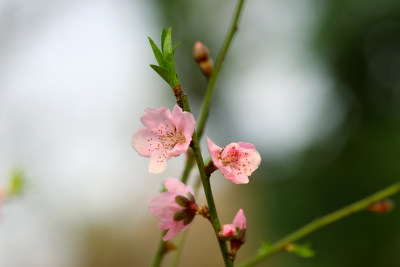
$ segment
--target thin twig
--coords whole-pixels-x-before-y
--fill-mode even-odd
[[[364,210],[372,204],[376,202],[386,198],[399,192],[400,190],[400,183],[396,183],[363,199],[356,202],[338,210],[329,214],[319,218],[308,224],[302,227],[278,241],[266,249],[259,250],[258,254],[252,258],[246,261],[239,265],[239,267],[246,267],[253,266],[270,256],[281,251],[283,251],[286,246],[323,227],[346,217],[357,212]]]

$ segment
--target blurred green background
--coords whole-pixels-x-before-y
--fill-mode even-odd
[[[400,22],[400,2],[393,0],[293,1],[252,0],[246,1],[239,27],[217,83],[206,134],[221,146],[238,141],[254,143],[261,153],[262,163],[247,185],[234,185],[218,174],[212,177],[218,210],[222,223],[230,223],[239,208],[243,208],[248,220],[247,242],[238,255],[239,262],[254,254],[262,241],[273,242],[312,220],[371,194],[399,180],[400,174]],[[149,266],[157,246],[160,234],[156,220],[146,209],[147,202],[154,196],[165,176],[180,176],[183,159],[169,164],[169,170],[164,174],[153,177],[146,174],[147,159],[140,159],[129,146],[129,138],[139,125],[140,112],[147,106],[173,106],[174,99],[167,86],[147,65],[156,63],[146,39],[147,34],[158,43],[162,27],[173,27],[173,43],[182,42],[176,53],[176,69],[196,115],[199,111],[206,83],[191,56],[192,46],[198,39],[207,45],[215,61],[235,5],[233,1],[212,1],[154,0],[147,3],[125,0],[106,5],[100,17],[112,12],[123,18],[119,23],[127,27],[121,34],[136,29],[133,35],[126,38],[131,46],[113,47],[130,53],[109,61],[89,61],[88,73],[94,72],[93,78],[85,72],[77,83],[86,86],[85,79],[103,79],[110,71],[98,75],[94,65],[108,65],[125,76],[126,90],[119,90],[120,85],[112,80],[104,90],[97,88],[89,92],[83,110],[74,106],[74,98],[82,98],[77,91],[71,96],[65,119],[98,109],[118,110],[122,113],[105,112],[114,116],[131,113],[117,122],[123,124],[114,141],[124,147],[118,155],[129,160],[116,162],[108,158],[98,164],[96,154],[106,154],[115,147],[112,140],[101,153],[96,150],[102,143],[95,143],[85,152],[88,156],[78,162],[62,161],[76,171],[61,179],[62,168],[43,173],[38,165],[23,156],[24,151],[10,155],[3,152],[0,164],[3,175],[15,161],[22,163],[32,192],[4,208],[0,224],[0,249],[8,249],[7,256],[0,252],[0,262],[5,266],[78,266],[92,267],[119,266]],[[400,266],[400,214],[396,208],[391,213],[379,215],[366,212],[361,212],[319,230],[298,242],[311,244],[317,255],[306,259],[283,252],[263,262],[259,266],[364,266]],[[180,266],[221,266],[222,262],[211,228],[204,220],[198,217],[189,231]],[[22,213],[18,205],[37,214],[51,213],[36,222],[44,232],[51,232],[50,241],[39,252],[34,250],[26,255],[18,251],[26,238],[14,239],[16,230],[10,218]],[[21,1],[17,6],[8,1],[2,7],[2,38],[9,41],[12,36],[22,47],[29,46],[12,34],[27,2]],[[3,144],[12,152],[21,145],[16,136],[21,126],[31,121],[11,112],[2,116]],[[83,5],[77,2],[58,1],[55,9],[43,0],[40,8],[31,12],[37,16],[52,14],[61,18],[69,5]],[[101,117],[94,115],[76,127],[94,127],[96,134],[115,125]],[[40,194],[48,196],[42,201],[52,202],[53,198],[76,199],[71,205],[62,204],[44,208],[35,196]],[[124,100],[105,107],[96,107],[97,97],[108,98],[119,93]],[[110,166],[107,182],[98,181],[93,169],[105,168],[97,165]],[[101,5],[95,1],[84,1],[85,7],[80,12]],[[61,87],[59,95],[75,86],[71,83]],[[52,146],[47,140],[31,151]],[[7,41],[0,49],[5,57],[9,50]],[[51,67],[68,73],[61,62]],[[81,177],[68,189],[70,177]],[[62,32],[63,28],[49,22],[58,32]],[[102,55],[106,51],[96,50],[93,57]],[[84,187],[78,183],[85,179],[91,180]],[[97,29],[101,35],[106,33],[101,24]],[[95,209],[97,214],[86,217],[91,209]],[[23,232],[27,239],[38,236]],[[105,189],[96,193],[99,182]],[[7,99],[5,85],[0,93]],[[60,245],[56,253],[45,253],[55,248]],[[83,220],[67,215],[77,213]],[[81,153],[79,146],[71,157]],[[90,206],[85,195],[92,195]],[[97,213],[107,206],[108,213]],[[198,199],[205,204],[202,191]],[[138,68],[128,68],[133,61]],[[39,177],[52,176],[43,182]],[[38,54],[37,62],[41,61],[43,54]],[[1,69],[6,70],[9,65],[2,64]],[[46,112],[57,108],[50,105]],[[169,255],[163,265],[168,266]],[[26,225],[19,220],[21,229]],[[110,199],[120,199],[114,203]]]

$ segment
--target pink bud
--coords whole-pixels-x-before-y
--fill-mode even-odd
[[[233,221],[233,225],[241,229],[246,229],[247,227],[246,219],[244,215],[244,213],[242,209],[240,209],[236,215]]]
[[[198,41],[194,44],[193,51],[193,55],[194,59],[198,62],[200,62],[204,61],[208,59],[209,53],[208,49],[199,41]]]
[[[205,76],[211,76],[213,72],[213,70],[214,64],[212,59],[210,58],[207,59],[207,60],[199,62],[199,66],[201,70]]]
[[[227,241],[229,240],[237,234],[236,226],[232,224],[226,224],[225,226],[224,224],[219,232],[219,236],[223,241]]]

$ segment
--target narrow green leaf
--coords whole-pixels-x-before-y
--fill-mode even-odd
[[[164,54],[164,42],[167,34],[167,30],[166,32],[165,28],[162,29],[161,42],[161,49]]]
[[[170,73],[174,73],[175,76],[175,71],[173,55],[171,52],[170,54],[168,54],[164,57],[165,67]]]
[[[148,38],[150,43],[155,57],[159,65],[159,66],[164,67],[164,65],[163,56],[161,52],[157,46],[154,42],[149,36]]]
[[[172,47],[171,40],[172,28],[171,26],[168,30],[168,31],[165,36],[163,44],[163,53],[165,59],[167,55],[172,54]]]
[[[153,64],[149,65],[172,87],[176,86],[175,85],[175,83],[176,77],[175,79],[175,74],[171,74],[168,70],[162,67],[155,65],[151,65]]]
[[[174,47],[172,51],[173,56],[174,54],[176,49],[180,44],[180,42],[178,42]]]

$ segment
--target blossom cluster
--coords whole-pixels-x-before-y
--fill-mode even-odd
[[[166,168],[168,160],[184,153],[189,149],[196,124],[192,114],[183,110],[176,104],[171,112],[165,107],[146,109],[141,119],[143,126],[133,135],[131,144],[139,155],[150,158],[148,169],[150,173],[162,173]],[[151,213],[160,219],[158,226],[164,230],[168,230],[163,238],[164,242],[173,238],[192,224],[195,215],[200,214],[205,215],[201,208],[196,204],[193,189],[175,178],[167,178],[164,183],[166,190],[152,199],[148,206]],[[215,168],[220,170],[224,177],[237,184],[248,184],[250,175],[258,168],[261,161],[260,155],[253,144],[241,142],[229,144],[221,148],[207,137],[208,150]],[[241,208],[232,223],[222,227],[219,234],[220,240],[230,241],[232,254],[244,243],[244,238],[247,226],[245,216]]]

